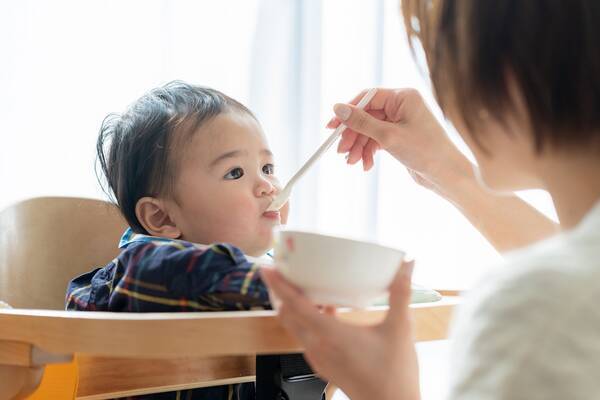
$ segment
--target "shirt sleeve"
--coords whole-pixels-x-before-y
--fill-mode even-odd
[[[235,247],[227,244],[216,244],[204,250],[178,243],[160,243],[148,242],[134,244],[121,253],[119,257],[107,267],[98,269],[75,279],[71,282],[67,295],[67,309],[140,312],[222,311],[233,310],[266,309],[270,308],[268,292],[258,273],[259,266],[248,261],[242,252]]]
[[[97,268],[89,272],[83,274],[71,280],[68,284],[65,301],[65,309],[69,311],[108,311],[108,302],[110,294],[111,271],[116,265],[112,262],[104,268]]]
[[[599,367],[598,352],[600,342],[594,329],[585,322],[585,317],[599,314],[582,308],[597,294],[573,292],[577,284],[559,269],[535,269],[525,270],[509,278],[485,284],[466,299],[464,309],[460,311],[457,323],[453,333],[453,348],[451,354],[450,400],[492,400],[581,399],[593,397],[599,388],[595,371]]]

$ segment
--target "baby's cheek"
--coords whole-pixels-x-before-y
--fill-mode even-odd
[[[287,224],[288,217],[289,215],[290,202],[289,199],[281,209],[280,211],[281,219],[281,224],[283,225]]]
[[[281,224],[284,225],[287,223],[289,212],[289,199],[288,201],[280,210],[281,220]],[[282,188],[282,186],[277,178],[278,177],[273,177],[272,180],[273,185],[277,188],[277,193],[281,192]]]
[[[237,199],[230,206],[231,214],[236,216],[240,219],[248,222],[257,220],[260,214],[257,203],[251,199]]]

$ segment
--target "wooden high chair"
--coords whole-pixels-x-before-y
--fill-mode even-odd
[[[77,398],[99,399],[254,381],[255,377],[255,356],[263,354],[299,353],[303,348],[281,327],[273,311],[214,312],[208,313],[144,313],[64,312],[64,296],[68,281],[77,275],[106,264],[118,254],[117,243],[126,225],[114,205],[98,200],[54,197],[25,200],[0,212],[0,300],[12,305],[15,309],[0,309],[0,399],[24,397],[39,386],[45,369],[50,380],[67,379],[50,374],[54,365],[71,362],[77,372],[72,390]],[[439,302],[413,305],[416,339],[420,341],[446,338],[448,323],[457,298],[448,297]],[[375,323],[385,317],[386,307],[342,313],[339,317],[361,324]],[[48,382],[63,387],[72,381]]]

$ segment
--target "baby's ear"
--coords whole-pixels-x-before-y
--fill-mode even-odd
[[[175,239],[181,237],[181,232],[174,222],[171,218],[163,201],[152,197],[143,197],[137,202],[135,210],[136,216],[139,222],[150,235]]]

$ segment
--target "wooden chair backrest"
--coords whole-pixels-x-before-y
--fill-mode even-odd
[[[90,199],[62,197],[39,197],[17,203],[0,212],[0,299],[17,308],[64,309],[65,294],[68,282],[73,278],[96,267],[104,266],[118,254],[118,240],[126,227],[126,223],[115,206],[105,201]]]

